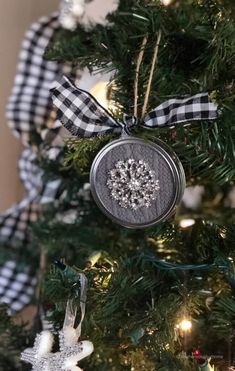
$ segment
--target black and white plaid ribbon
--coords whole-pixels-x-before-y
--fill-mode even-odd
[[[17,204],[0,214],[0,243],[13,250],[15,246],[30,246],[30,240],[29,225],[40,217],[42,204],[51,203],[60,197],[59,188],[60,180],[45,182],[43,178],[43,172],[35,163],[40,150],[30,149],[31,138],[39,135],[50,148],[47,154],[49,159],[55,159],[56,154],[63,145],[63,134],[65,130],[54,114],[50,94],[50,88],[53,81],[65,73],[72,74],[72,65],[67,63],[63,65],[44,59],[45,50],[56,32],[60,27],[59,13],[55,12],[48,16],[42,17],[30,26],[25,35],[20,53],[13,89],[8,101],[7,110],[8,123],[14,134],[21,140],[25,147],[19,161],[19,172],[26,191],[26,196]],[[0,302],[7,303],[12,312],[20,310],[29,303],[36,283],[35,274],[29,267],[23,267],[24,261],[13,262],[11,253],[8,261],[0,261]],[[80,78],[82,72],[78,70],[73,73],[73,78]],[[19,257],[21,253],[17,250]],[[20,280],[24,281],[24,286]]]
[[[27,193],[22,201],[0,214],[0,243],[10,248],[21,245],[25,247],[30,244],[29,225],[37,220],[40,214],[42,204],[52,202],[57,198],[60,181],[43,182],[43,172],[35,163],[38,154],[30,148],[30,139],[32,134],[41,134],[51,116],[52,108],[49,89],[51,84],[61,71],[60,67],[57,63],[44,60],[45,49],[59,26],[58,13],[54,13],[49,16],[43,17],[32,25],[26,33],[20,54],[14,86],[7,107],[7,117],[9,125],[15,134],[23,143],[26,147],[21,154],[19,161],[19,168],[20,178],[23,183]],[[36,283],[35,273],[21,261],[14,261],[9,256],[9,260],[0,262],[0,302],[7,304],[11,312],[18,311],[30,302]]]
[[[13,243],[18,240],[24,243],[29,242],[28,228],[29,224],[36,221],[40,215],[41,205],[52,202],[56,199],[58,190],[60,183],[59,179],[45,183],[43,181],[43,171],[34,163],[37,157],[35,153],[30,148],[26,148],[22,153],[19,160],[19,174],[22,181],[27,192],[27,196],[23,200],[6,211],[0,215],[0,242],[6,242],[9,244]]]
[[[190,97],[173,98],[163,103],[150,112],[141,120],[133,116],[124,115],[123,122],[119,122],[103,107],[102,107],[92,95],[85,91],[75,86],[67,77],[63,76],[61,80],[51,90],[53,103],[57,110],[57,117],[61,122],[65,128],[69,130],[74,136],[89,137],[111,133],[119,133],[124,129],[128,130],[130,127],[138,125],[148,128],[155,128],[171,126],[177,123],[198,120],[213,120],[218,117],[217,106],[210,99],[208,93],[200,93]]]
[[[44,183],[42,177],[43,173],[35,163],[38,154],[29,147],[31,135],[36,133],[41,134],[51,116],[52,107],[49,90],[52,82],[58,75],[60,69],[57,63],[48,61],[44,59],[45,50],[54,34],[59,27],[58,13],[54,13],[49,16],[40,18],[37,22],[33,23],[25,35],[20,53],[18,66],[13,89],[8,102],[7,109],[7,115],[8,123],[14,133],[26,146],[21,155],[19,161],[19,170],[20,178],[23,183],[27,193],[26,197],[19,203],[0,215],[0,241],[7,240],[8,244],[15,240],[19,240],[25,243],[28,243],[28,225],[37,219],[40,211],[40,204],[44,203],[51,202],[55,199],[60,181]]]
[[[45,183],[43,181],[43,172],[34,163],[36,158],[36,154],[32,152],[30,148],[26,148],[22,153],[19,162],[19,167],[20,177],[28,193],[23,200],[0,215],[0,243],[4,245],[5,243],[9,246],[17,246],[21,242],[22,246],[26,247],[30,242],[29,225],[37,220],[40,216],[42,204],[51,203],[56,199],[61,180],[59,179]],[[16,262],[9,260],[0,265],[0,302],[6,303],[12,312],[20,310],[26,305],[30,303],[36,283],[36,279],[34,276],[34,272],[21,261]]]
[[[24,267],[20,265],[18,261],[9,260],[0,266],[0,296],[1,302],[5,303],[9,307],[11,312],[16,312],[21,310],[25,306],[29,304],[32,298],[37,281],[33,271],[28,267]]]
[[[19,61],[13,89],[7,105],[7,115],[8,123],[14,134],[28,147],[31,135],[36,132],[40,133],[50,116],[52,105],[49,96],[49,90],[51,82],[58,76],[59,68],[58,63],[45,60],[44,57],[45,50],[53,36],[56,30],[60,27],[58,17],[58,13],[54,13],[49,16],[40,18],[37,22],[33,23],[25,35],[19,57]]]

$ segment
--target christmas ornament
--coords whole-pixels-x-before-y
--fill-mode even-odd
[[[37,371],[47,370],[50,371],[69,370],[70,371],[82,371],[81,368],[77,367],[77,362],[85,358],[90,355],[93,351],[93,344],[89,341],[82,341],[77,344],[77,339],[76,330],[69,327],[61,331],[59,335],[59,346],[60,350],[56,353],[52,353],[53,341],[53,335],[48,331],[43,331],[42,333],[37,335],[34,346],[33,348],[26,349],[22,354],[21,359],[26,362],[31,363],[33,366],[32,370]]]
[[[64,28],[72,31],[75,30],[79,21],[83,16],[85,12],[85,0],[63,0],[61,1],[60,14],[59,19],[61,24]]]
[[[90,174],[91,191],[96,202],[103,212],[114,221],[126,227],[133,228],[144,228],[165,220],[171,215],[182,198],[185,186],[185,177],[183,168],[178,158],[167,145],[159,141],[152,143],[131,136],[130,129],[136,125],[153,128],[172,125],[179,122],[202,119],[217,119],[217,108],[209,99],[208,94],[204,93],[185,98],[170,99],[146,114],[153,76],[156,63],[162,34],[161,30],[159,30],[153,54],[152,62],[142,110],[141,120],[137,118],[138,96],[138,79],[144,52],[148,37],[144,37],[136,63],[134,90],[134,116],[124,115],[123,122],[119,122],[87,92],[77,88],[70,80],[64,77],[53,90],[53,102],[58,111],[58,117],[64,126],[74,135],[87,137],[107,133],[122,133],[121,138],[106,146],[99,152],[93,163]]]
[[[211,366],[210,362],[211,360],[211,358],[205,358],[205,356],[202,356],[201,351],[198,349],[197,349],[192,353],[193,357],[195,357],[196,358],[199,365],[199,371],[214,371],[214,366]]]
[[[211,358],[207,358],[209,359],[206,359],[204,363],[199,365],[199,370],[204,371],[213,371],[215,370],[213,365],[210,364]]]
[[[54,337],[50,331],[43,331],[37,335],[33,348],[26,349],[21,355],[21,359],[25,362],[32,364],[32,371],[57,371],[61,370],[76,371],[83,371],[77,365],[78,362],[91,354],[94,349],[92,342],[88,341],[83,341],[77,342],[81,334],[81,327],[85,314],[85,307],[87,287],[87,279],[83,273],[79,273],[80,283],[80,298],[81,320],[77,328],[74,328],[74,324],[77,310],[73,308],[72,302],[69,300],[67,303],[65,318],[63,328],[59,333],[59,351],[53,354],[52,350]]]
[[[153,143],[129,136],[123,136],[122,138],[109,144],[102,149],[95,159],[92,166],[90,175],[91,189],[94,199],[103,212],[114,221],[124,226],[132,228],[143,228],[149,226],[166,219],[173,213],[181,199],[185,185],[184,174],[180,163],[176,156],[161,142]]]
[[[107,1],[101,0],[88,0],[86,6],[85,13],[84,15],[80,21],[81,26],[85,28],[86,30],[90,30],[95,26],[99,24],[104,26],[108,26],[111,24],[107,17],[110,14],[117,10],[118,6],[119,6],[120,0],[105,0]]]
[[[191,97],[172,99],[163,103],[147,114],[141,120],[136,117],[124,115],[123,122],[119,122],[87,92],[76,87],[65,75],[60,82],[52,90],[52,99],[57,110],[57,115],[63,126],[76,136],[89,137],[112,133],[121,134],[121,138],[106,145],[97,155],[92,165],[90,174],[91,192],[97,204],[105,214],[115,222],[129,228],[142,228],[150,226],[165,220],[171,216],[180,202],[185,188],[185,177],[183,168],[175,153],[164,143],[159,140],[152,142],[143,140],[130,135],[130,129],[136,125],[149,128],[157,128],[172,125],[176,123],[197,120],[211,120],[217,118],[217,106],[211,102],[207,93],[202,93]]]

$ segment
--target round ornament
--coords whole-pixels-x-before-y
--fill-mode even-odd
[[[185,177],[183,168],[175,153],[164,143],[159,140],[155,143],[130,136],[130,128],[137,126],[151,129],[175,125],[176,123],[202,119],[213,120],[218,117],[217,107],[210,99],[208,93],[200,93],[190,97],[177,97],[164,102],[145,115],[149,92],[149,88],[144,102],[141,119],[137,118],[137,90],[135,85],[135,102],[134,117],[124,114],[122,122],[117,121],[105,108],[101,106],[93,96],[87,92],[78,88],[67,78],[63,77],[61,81],[53,90],[53,102],[58,110],[58,116],[64,127],[70,131],[73,135],[81,137],[92,137],[111,133],[116,134],[123,133],[120,139],[112,142],[104,147],[97,155],[92,165],[90,176],[91,191],[96,202],[103,212],[115,222],[123,226],[131,228],[145,228],[166,220],[172,215],[182,198],[185,187]],[[151,77],[148,85],[151,86]]]
[[[90,174],[91,191],[94,199],[102,211],[115,222],[123,226],[130,228],[145,228],[156,224],[169,218],[174,212],[177,206],[181,201],[185,187],[185,177],[183,167],[175,153],[164,143],[159,140],[155,143],[130,136],[125,135],[119,139],[108,144],[100,151],[93,162]]]

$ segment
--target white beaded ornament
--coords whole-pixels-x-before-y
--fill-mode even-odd
[[[87,280],[84,274],[80,272],[81,294],[80,300],[81,316],[81,321],[77,328],[74,328],[74,324],[77,310],[73,308],[71,301],[67,302],[65,318],[63,328],[59,333],[59,351],[53,354],[52,350],[54,341],[54,335],[49,331],[43,331],[39,334],[36,337],[33,348],[27,348],[21,355],[21,359],[25,362],[32,364],[32,371],[81,371],[83,370],[76,365],[79,361],[89,356],[95,349],[91,341],[83,341],[77,342],[81,334],[81,327],[85,314],[85,306],[87,286]]]
[[[21,356],[22,360],[28,363],[31,363],[33,367],[32,370],[35,371],[58,371],[62,370],[75,371],[83,371],[77,366],[77,362],[83,359],[88,356],[92,353],[94,349],[93,344],[89,341],[85,341],[77,342],[77,337],[76,330],[71,327],[69,327],[62,330],[59,335],[59,340],[60,348],[59,352],[52,353],[52,349],[54,340],[53,334],[48,331],[43,331],[37,335],[33,348],[29,348],[24,351]]]
[[[62,27],[69,30],[74,31],[76,28],[80,20],[83,16],[85,12],[85,0],[62,0],[61,3],[60,11],[60,15],[59,19]]]

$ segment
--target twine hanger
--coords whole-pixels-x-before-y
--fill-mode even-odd
[[[159,51],[159,48],[162,35],[162,31],[160,30],[159,30],[154,50],[149,77],[144,100],[144,105],[143,103],[141,118],[143,118],[146,112],[150,94],[152,81],[155,68]],[[148,36],[145,36],[142,42],[141,47],[140,53],[138,55],[136,65],[136,69],[134,85],[134,116],[137,117],[138,113],[138,90],[139,74],[140,68],[143,58],[146,45],[148,40]]]

